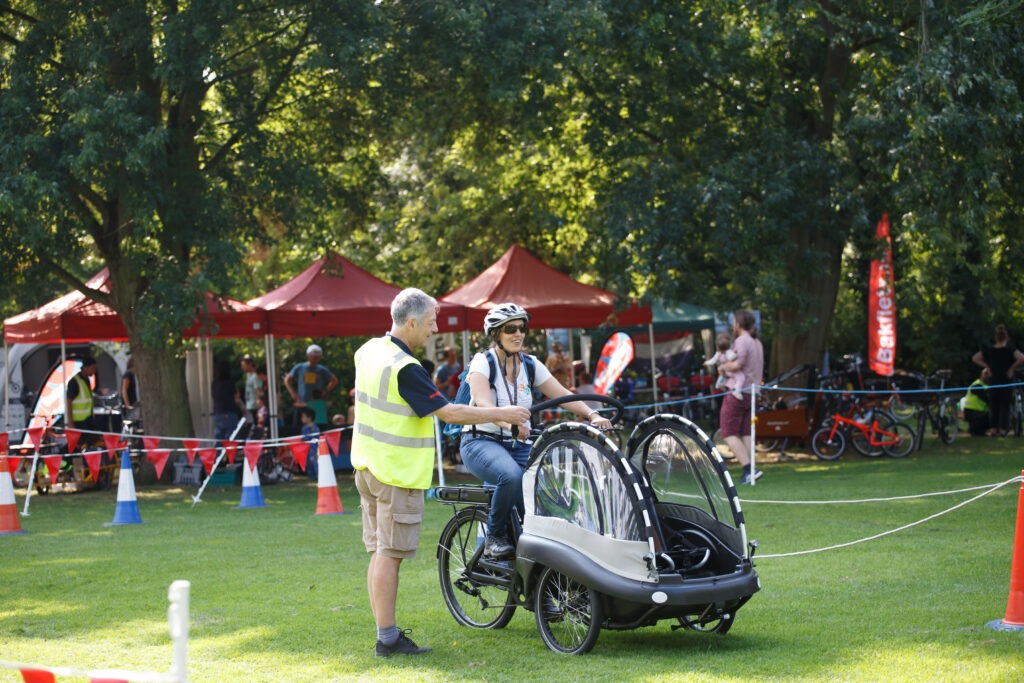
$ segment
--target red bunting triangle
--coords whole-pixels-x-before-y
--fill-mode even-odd
[[[43,459],[47,467],[50,478],[52,483],[56,484],[62,461],[62,456],[59,455],[53,456],[44,457]]]
[[[99,480],[99,473],[102,455],[101,451],[96,451],[94,452],[88,452],[83,454],[84,459],[88,466],[92,475],[94,483]]]
[[[196,455],[196,451],[199,445],[199,439],[183,439],[182,444],[183,442],[189,466],[192,466]]]
[[[323,434],[323,436],[326,440],[332,454],[337,455],[339,452],[340,439],[342,434],[342,430],[333,430]]]
[[[0,434],[0,453],[7,453],[8,449],[9,439],[9,434],[5,432]]]
[[[20,672],[25,683],[55,683],[56,680],[54,674],[47,671],[28,669],[21,669]]]
[[[147,454],[147,459],[154,464],[158,480],[161,477],[170,453],[170,449],[151,449]]]
[[[215,448],[203,448],[198,451],[199,457],[208,476],[212,473],[213,466],[216,460],[217,453]]]
[[[123,446],[123,442],[121,440],[121,435],[113,433],[104,433],[102,436],[104,442],[107,450],[110,455],[115,456],[117,455],[119,449]]]
[[[82,434],[78,429],[66,428],[65,433],[67,444],[67,451],[69,454],[74,452]]]
[[[225,450],[227,459],[230,464],[234,464],[237,450],[239,443],[236,441],[226,440],[221,442]]]
[[[258,459],[263,447],[263,441],[247,441],[243,447],[246,463],[251,470],[255,470]]]
[[[160,438],[152,436],[150,437],[143,437],[142,440],[146,451],[153,451],[159,449],[160,442]]]
[[[6,460],[12,477],[16,471],[17,472],[20,462],[21,458],[16,455],[10,455]]]
[[[35,426],[27,429],[26,432],[35,448],[38,451],[40,447],[42,435],[44,430],[44,426]]]
[[[309,444],[301,440],[301,437],[294,437],[284,440],[290,450],[295,460],[299,465],[303,472],[306,472],[307,462],[307,458],[309,450]]]

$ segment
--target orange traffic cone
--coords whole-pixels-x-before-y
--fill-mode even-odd
[[[25,530],[21,529],[19,521],[11,474],[9,468],[7,458],[1,458],[0,463],[0,535],[25,533]]]
[[[337,482],[330,453],[326,439],[321,438],[318,447],[318,498],[315,515],[346,514],[343,508],[338,491]]]
[[[1024,471],[1022,471],[1022,483],[1019,491],[1014,546],[1014,553],[1011,566],[1011,574],[1009,595],[1005,618],[988,622],[987,627],[1002,631],[1024,631]]]

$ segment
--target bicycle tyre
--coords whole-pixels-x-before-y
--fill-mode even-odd
[[[873,458],[885,455],[883,447],[879,445],[872,445],[869,436],[854,427],[850,427],[850,432],[848,440],[854,448],[863,456]],[[868,425],[877,422],[878,428],[888,431],[890,425],[900,422],[896,416],[886,410],[876,409],[868,417]]]
[[[947,445],[953,444],[958,434],[959,426],[956,415],[957,411],[956,403],[944,398],[939,408],[939,414],[937,418],[939,435],[942,442]]]
[[[897,440],[896,444],[882,446],[885,452],[889,456],[895,458],[902,458],[912,453],[915,447],[915,438],[914,431],[908,426],[902,423],[896,423],[889,426],[887,430],[896,434]]]
[[[1024,431],[1024,396],[1023,398],[1021,392],[1018,388],[1014,393],[1013,400],[1011,404],[1011,426],[1014,436],[1020,437]]]
[[[505,627],[513,617],[517,604],[515,595],[504,587],[484,583],[470,578],[466,570],[473,565],[483,538],[482,527],[486,525],[487,515],[483,509],[474,507],[459,510],[444,528],[438,542],[438,570],[442,594],[446,605],[457,622],[467,627],[481,629],[497,629]]]
[[[846,439],[841,430],[837,430],[832,434],[832,427],[823,427],[816,432],[812,437],[811,443],[813,452],[820,460],[827,461],[833,461],[841,457],[845,450],[846,446]]]
[[[537,626],[545,645],[554,652],[564,654],[583,654],[590,651],[596,643],[604,616],[599,595],[592,589],[548,566],[540,575],[535,594],[535,611]]]

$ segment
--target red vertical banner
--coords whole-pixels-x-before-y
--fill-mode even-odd
[[[888,215],[884,213],[876,228],[875,258],[871,260],[869,287],[868,352],[870,369],[882,376],[889,376],[893,375],[896,346],[896,310],[891,242],[889,231]]]

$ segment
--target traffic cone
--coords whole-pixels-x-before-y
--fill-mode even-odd
[[[122,455],[121,466],[119,475],[116,507],[113,521],[104,526],[134,524],[141,524],[142,520],[139,511],[131,466],[130,451],[126,448]]]
[[[243,469],[242,490],[240,503],[238,509],[248,508],[265,507],[266,505],[263,498],[258,474],[256,472],[256,462],[250,462],[249,458],[244,458],[241,464]]]
[[[1019,491],[1014,546],[1014,553],[1011,565],[1011,574],[1009,595],[1005,618],[989,622],[986,626],[1001,631],[1024,631],[1024,471],[1022,471],[1022,482]]]
[[[318,462],[318,498],[315,515],[346,514],[343,508],[338,491],[337,482],[330,453],[326,439],[321,438],[319,442],[317,464]]]
[[[7,459],[5,457],[0,464],[0,535],[26,533],[20,526],[12,479]]]

